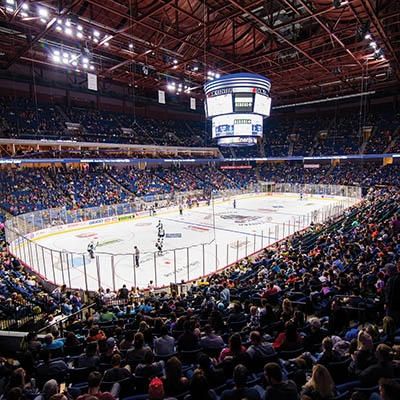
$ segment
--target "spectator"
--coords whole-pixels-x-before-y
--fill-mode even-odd
[[[91,342],[86,345],[85,353],[80,355],[78,359],[78,366],[79,368],[86,367],[97,369],[100,363],[100,358],[98,354],[99,351],[97,342]]]
[[[228,327],[231,323],[235,323],[245,321],[245,315],[242,310],[242,307],[240,303],[235,302],[234,304],[233,311],[229,316],[227,321]]]
[[[277,322],[277,317],[274,312],[272,307],[265,298],[264,300],[263,298],[262,303],[263,307],[260,312],[260,326],[263,327],[275,322]]]
[[[392,358],[392,352],[390,347],[382,343],[377,346],[376,353],[377,363],[373,364],[366,368],[359,374],[359,378],[362,383],[370,387],[378,384],[379,378],[394,378],[394,372]]]
[[[46,334],[43,340],[43,343],[42,348],[44,349],[53,350],[57,350],[57,349],[62,351],[64,346],[64,342],[61,340],[54,340],[54,336],[51,333],[47,333],[49,334]]]
[[[222,291],[220,293],[220,300],[226,309],[230,304],[230,291],[226,282],[224,282]]]
[[[363,331],[358,332],[357,345],[357,349],[351,356],[352,360],[348,368],[349,373],[354,377],[357,378],[362,371],[371,365],[376,363],[376,359],[373,352],[373,344],[371,336]]]
[[[181,394],[185,392],[188,388],[188,379],[182,375],[182,363],[177,357],[173,356],[167,362],[165,368],[165,375],[166,376],[162,377],[165,393],[166,396],[176,396]]]
[[[199,348],[199,340],[198,336],[194,333],[194,329],[195,327],[193,322],[189,319],[188,319],[184,321],[184,332],[183,334],[179,336],[178,341],[177,348],[178,346],[178,351],[188,351],[195,350]]]
[[[86,337],[86,341],[89,342],[95,341],[98,342],[99,340],[106,339],[106,337],[103,331],[101,330],[100,329],[98,325],[92,325],[92,326],[89,331],[89,335]]]
[[[144,340],[146,345],[152,346],[153,344],[153,338],[152,331],[146,321],[142,320],[139,324],[138,332],[140,332],[143,334]]]
[[[44,384],[42,393],[37,396],[36,396],[34,400],[49,400],[50,397],[55,394],[59,392],[59,387],[57,382],[55,379],[51,379]]]
[[[66,363],[61,359],[57,360],[51,360],[51,353],[49,349],[45,348],[40,351],[40,358],[44,361],[37,365],[36,370],[36,375],[38,387],[41,388],[46,381],[52,378],[56,379],[58,382],[62,381],[64,377],[68,371],[68,367]]]
[[[394,320],[397,328],[400,328],[400,274],[396,265],[392,263],[388,263],[385,267],[386,267],[386,271],[389,278],[386,284],[385,291],[385,303],[386,315],[392,317]]]
[[[252,330],[259,330],[260,328],[260,317],[258,307],[254,306],[251,306],[250,308],[249,321],[247,324],[246,328]]]
[[[314,400],[331,400],[335,395],[336,391],[334,383],[330,374],[326,367],[320,364],[318,364],[313,367],[312,371],[312,375],[310,379],[304,386],[301,395]]]
[[[29,383],[25,383],[26,373],[24,369],[20,367],[11,372],[10,378],[8,382],[5,387],[4,394],[7,399],[8,397],[9,392],[16,388],[20,388],[21,392],[20,394],[22,398],[30,388]]]
[[[115,354],[119,354],[120,352],[119,347],[118,349],[117,343],[114,337],[109,337],[106,341],[105,352],[100,355],[100,362],[103,363],[111,363],[111,359]]]
[[[267,386],[265,392],[264,400],[298,400],[298,395],[296,383],[290,380],[288,381],[283,381],[282,369],[279,364],[275,363],[267,363],[264,367],[264,376],[267,382]]]
[[[214,390],[210,388],[208,380],[205,374],[201,369],[196,369],[190,381],[189,390],[190,394],[185,396],[184,400],[217,400],[217,396]]]
[[[149,378],[157,376],[161,377],[164,372],[164,361],[154,361],[154,355],[152,351],[147,351],[144,356],[144,363],[138,364],[135,370],[135,375],[138,376],[148,377]]]
[[[81,342],[74,332],[70,331],[68,333],[67,331],[66,337],[64,343],[64,348],[66,349],[69,347],[77,346],[77,345],[81,344]]]
[[[317,358],[317,363],[320,364],[327,366],[326,365],[332,362],[337,362],[341,360],[341,355],[338,351],[333,349],[333,342],[331,338],[329,337],[325,337],[322,342],[322,347],[323,351],[322,352]]]
[[[103,307],[102,311],[100,314],[100,322],[110,322],[110,323],[117,320],[117,318],[115,314],[110,310],[106,307]]]
[[[33,332],[29,332],[27,336],[27,345],[26,350],[30,351],[33,355],[35,359],[37,355],[38,355],[40,350],[41,350],[42,344],[38,339],[38,337],[37,333]]]
[[[126,284],[122,284],[124,285],[119,289],[118,294],[118,298],[124,300],[128,300],[129,292],[129,291],[126,286]]]
[[[73,295],[72,295],[70,299],[72,307],[73,307],[73,312],[76,312],[81,310],[82,306],[82,300],[80,295],[78,291],[75,291]]]
[[[320,345],[324,338],[328,335],[328,331],[322,328],[321,327],[321,323],[319,319],[320,318],[314,317],[310,319],[310,327],[309,331],[306,332],[307,334],[304,340],[304,346],[307,351],[313,351],[315,347],[316,346]]]
[[[70,300],[66,298],[65,298],[61,306],[61,311],[65,316],[69,316],[71,315],[73,311],[73,307],[70,303]]]
[[[272,344],[267,342],[263,343],[261,334],[257,331],[252,331],[249,336],[250,345],[246,352],[249,356],[251,360],[260,359],[276,354],[274,348]]]
[[[131,348],[133,348],[134,334],[135,334],[133,330],[131,329],[129,329],[125,332],[125,336],[123,340],[121,341],[119,346],[120,350],[128,350]]]
[[[89,374],[88,379],[88,393],[78,396],[76,400],[85,400],[91,398],[96,398],[100,400],[115,400],[114,396],[118,393],[119,387],[116,383],[114,385],[110,392],[100,392],[100,386],[102,379],[101,373],[97,371],[94,371]]]
[[[297,330],[296,326],[293,321],[290,320],[285,323],[285,331],[280,333],[272,345],[277,351],[286,350],[284,351],[291,350],[295,350],[301,348],[303,345],[303,339]]]
[[[118,354],[114,354],[111,358],[111,362],[112,368],[106,370],[103,375],[103,380],[109,382],[114,382],[119,381],[123,379],[132,377],[132,375],[130,371],[129,366],[123,367],[121,367],[121,364],[122,360],[121,355],[117,353]]]
[[[282,303],[282,310],[280,318],[284,324],[288,321],[292,319],[294,311],[293,308],[291,301],[287,298],[285,298]]]
[[[161,329],[161,337],[157,338],[154,339],[154,350],[155,354],[161,356],[171,354],[175,352],[175,341],[173,337],[169,335],[168,334],[169,330],[167,325],[163,325]]]
[[[242,364],[238,364],[233,371],[233,380],[235,385],[233,389],[226,389],[221,393],[220,400],[241,400],[245,398],[248,400],[261,400],[260,394],[256,388],[250,388],[246,386],[248,372],[246,367]]]
[[[380,399],[383,400],[398,400],[400,397],[400,383],[386,378],[381,378],[379,381],[379,385]],[[372,394],[371,399],[372,400],[378,400],[379,396],[377,397],[373,395]]]
[[[329,320],[328,329],[330,334],[339,335],[348,325],[347,316],[345,311],[342,307],[341,301],[337,299],[334,299],[331,305],[331,315],[329,316]]]
[[[128,350],[126,356],[126,363],[130,365],[131,371],[136,369],[136,366],[141,363],[144,363],[144,357],[146,353],[146,352],[153,351],[148,347],[144,347],[144,338],[142,333],[141,332],[137,332],[134,337],[134,346],[133,348]]]
[[[233,333],[229,338],[228,343],[228,347],[224,348],[221,352],[219,357],[219,361],[221,362],[225,360],[229,360],[234,358],[238,358],[246,353],[246,348],[242,345],[242,341],[241,337],[239,333]]]
[[[206,353],[200,352],[197,357],[198,369],[202,370],[206,376],[208,382],[210,386],[214,388],[223,384],[225,380],[224,371],[222,368],[218,368],[215,364],[217,363],[215,359],[210,358]]]
[[[26,398],[24,396],[23,398],[24,392],[22,388],[17,386],[12,388],[4,394],[4,399],[7,400],[22,400]]]
[[[213,332],[212,326],[207,324],[206,326],[205,324],[204,331],[205,335],[204,337],[200,339],[200,347],[205,349],[209,348],[210,349],[220,348],[224,346],[224,342],[221,336],[217,335]]]

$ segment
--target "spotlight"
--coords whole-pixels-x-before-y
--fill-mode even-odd
[[[384,58],[383,49],[384,48],[378,48],[380,49],[376,49],[374,53],[374,59],[377,60],[381,58]]]
[[[387,69],[386,74],[386,79],[388,79],[392,78],[394,74],[394,70],[393,69],[390,65]]]
[[[142,66],[142,72],[146,77],[149,73],[149,71],[147,66]]]
[[[341,0],[333,0],[333,5],[335,8],[339,8],[341,5]]]

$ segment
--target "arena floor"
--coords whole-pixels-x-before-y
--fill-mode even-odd
[[[176,208],[160,212],[155,216],[146,215],[132,220],[60,233],[37,239],[37,243],[57,251],[53,254],[54,278],[59,285],[64,282],[70,287],[95,290],[99,287],[117,289],[124,283],[129,287],[134,286],[145,289],[151,279],[158,286],[168,285],[172,282],[195,279],[215,271],[284,237],[309,225],[311,221],[322,221],[338,208],[351,205],[346,198],[306,198],[302,200],[297,196],[273,196],[237,198],[235,209],[232,199],[183,210],[182,216]],[[162,254],[159,254],[155,246],[157,239],[157,225],[160,220],[166,232]],[[87,245],[92,239],[97,245],[94,259],[90,258],[87,252]],[[133,249],[135,245],[140,249],[140,263],[138,268],[133,268],[134,262]],[[74,254],[67,264],[65,260],[58,260],[54,254],[63,254],[67,252]]]

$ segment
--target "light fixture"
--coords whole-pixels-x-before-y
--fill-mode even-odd
[[[341,0],[333,0],[333,2],[332,2],[334,7],[337,8],[339,8],[341,5]]]
[[[378,48],[380,49],[376,49],[374,53],[374,59],[376,60],[380,59],[384,59],[383,48]]]
[[[45,19],[46,18],[47,18],[49,14],[47,9],[45,8],[39,8],[39,9],[38,13],[40,17]]]

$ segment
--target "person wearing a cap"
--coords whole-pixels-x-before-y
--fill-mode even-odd
[[[111,363],[111,359],[114,354],[119,353],[120,353],[120,351],[117,345],[116,341],[113,337],[109,337],[106,341],[106,349],[104,353],[100,355],[100,362],[103,363]]]
[[[388,278],[385,289],[385,305],[386,315],[392,317],[396,323],[396,327],[399,328],[400,326],[400,275],[397,266],[393,263],[388,263],[385,267]]]

